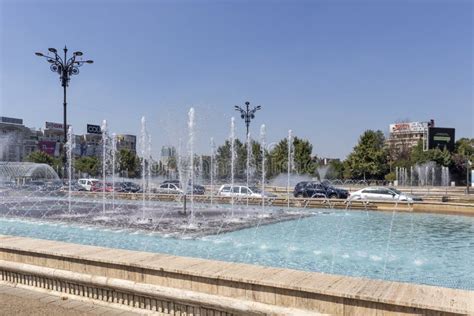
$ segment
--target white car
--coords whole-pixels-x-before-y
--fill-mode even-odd
[[[261,189],[256,187],[250,187],[238,185],[222,185],[218,191],[218,195],[222,196],[235,197],[249,197],[262,198],[263,196],[267,198],[271,198],[276,197],[276,195],[271,193],[265,192],[262,193]]]
[[[91,191],[92,186],[94,183],[99,181],[98,179],[88,178],[84,178],[82,179],[78,179],[78,181],[77,183],[87,191]]]
[[[403,193],[395,188],[377,187],[368,187],[355,192],[350,194],[349,200],[359,200],[382,201],[406,201],[408,202],[419,201],[423,200],[421,198],[413,196]]]
[[[158,189],[154,189],[153,192],[165,194],[182,194],[183,192],[183,190],[175,183],[164,183],[159,186]]]

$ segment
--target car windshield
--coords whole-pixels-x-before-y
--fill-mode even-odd
[[[401,191],[398,190],[394,188],[389,188],[390,190],[399,195],[401,194]]]

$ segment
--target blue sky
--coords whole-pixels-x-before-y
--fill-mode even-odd
[[[289,128],[298,136],[309,139],[314,144],[314,153],[320,156],[344,158],[352,149],[361,133],[367,129],[380,129],[387,133],[389,123],[401,120],[425,121],[434,118],[439,126],[456,127],[457,138],[474,136],[473,90],[473,1],[464,0],[298,1],[111,1],[52,1],[0,0],[0,58],[1,76],[0,115],[23,118],[28,126],[43,127],[45,121],[62,122],[62,92],[57,75],[49,71],[47,62],[33,55],[35,51],[46,52],[48,47],[62,48],[66,44],[71,51],[80,50],[96,63],[83,66],[80,75],[72,78],[68,92],[69,120],[77,133],[83,133],[87,123],[99,123],[106,118],[112,131],[139,134],[141,116],[146,115],[156,154],[160,145],[177,143],[186,133],[186,114],[190,106],[195,107],[197,120],[197,152],[208,152],[209,137],[214,137],[219,144],[229,135],[230,116],[236,116],[239,137],[244,137],[244,125],[232,107],[248,101],[263,107],[252,124],[251,133],[257,136],[260,124],[266,124],[268,141],[276,141],[286,136]]]

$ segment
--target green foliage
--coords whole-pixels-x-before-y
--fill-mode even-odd
[[[231,177],[231,144],[229,140],[226,140],[224,144],[218,147],[216,151],[217,178],[223,180],[229,180]],[[234,143],[235,157],[234,178],[241,181],[246,179],[247,155],[247,144],[242,143],[239,139],[236,139]],[[251,168],[255,168],[257,172],[261,172],[261,161],[260,144],[255,141],[251,141],[251,147],[252,155]],[[210,163],[210,156],[209,158],[209,165]]]
[[[326,175],[326,179],[341,179],[343,178],[344,170],[344,163],[339,160],[333,160],[329,162],[329,169]]]
[[[469,139],[467,138],[461,138],[456,142],[455,147],[455,151],[451,157],[451,165],[450,170],[452,177],[457,183],[465,185],[466,184],[467,162],[468,160],[474,163],[474,138]]]
[[[311,155],[312,153],[312,146],[308,140],[304,140],[297,137],[293,137],[294,155],[294,169],[293,171],[299,174],[306,174],[314,176],[316,173],[316,164],[313,160]],[[278,142],[276,146],[269,152],[268,167],[268,176],[276,176],[281,173],[286,173],[288,170],[288,139],[284,138]]]
[[[411,155],[411,164],[413,165],[418,164],[422,164],[427,162],[432,161],[436,162],[436,164],[444,166],[450,166],[451,162],[452,162],[451,157],[451,153],[445,148],[442,150],[438,148],[425,151],[423,149],[423,144],[421,139],[417,145],[417,146],[413,147]]]
[[[391,172],[387,174],[384,177],[385,180],[390,181],[394,181],[396,180],[396,176],[395,172]]]
[[[61,177],[62,169],[62,164],[63,166],[61,159],[57,158],[54,157],[44,152],[40,151],[35,151],[31,153],[25,158],[25,162],[41,163],[50,165],[53,169],[59,172]]]
[[[118,168],[119,173],[123,176],[130,177],[135,177],[139,175],[139,171],[140,161],[139,157],[133,152],[129,150],[125,149],[121,149],[117,154]]]
[[[55,160],[55,158],[44,152],[40,151],[35,151],[31,153],[25,158],[25,161],[29,162],[38,163],[48,164],[48,165],[52,166]]]
[[[387,157],[387,151],[384,144],[386,139],[381,131],[366,130],[361,136],[358,143],[354,148],[352,153],[348,157],[344,163],[344,174],[346,178],[361,179],[373,178],[374,179],[382,179],[388,170]]]
[[[75,170],[79,172],[88,174],[89,176],[96,177],[100,172],[100,162],[98,158],[96,157],[90,157],[87,156],[76,159],[74,164]]]
[[[456,142],[455,147],[455,151],[456,153],[464,156],[470,158],[471,161],[474,160],[474,138],[469,139],[467,138],[461,138]]]

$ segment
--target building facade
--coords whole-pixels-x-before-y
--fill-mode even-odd
[[[7,117],[0,117],[0,161],[20,162],[25,160],[28,155],[35,151],[42,151],[53,157],[60,157],[62,148],[64,141],[64,134],[63,123],[45,122],[44,129],[35,130],[25,126],[22,119]],[[96,157],[101,157],[102,153],[102,136],[100,132],[100,126],[98,131],[92,130],[89,133],[89,125],[87,134],[81,135],[74,135],[75,145],[73,151],[73,155],[77,157],[87,156]],[[136,153],[136,136],[127,134],[117,134],[117,150],[126,149]]]
[[[25,126],[22,119],[6,117],[0,117],[0,161],[7,161],[14,162],[23,161],[29,154],[37,149],[37,132]]]
[[[438,148],[442,150],[445,148],[450,151],[454,150],[455,134],[455,128],[445,128],[435,127],[434,119],[426,122],[407,122],[390,124],[389,129],[389,136],[386,142],[392,159],[396,159],[403,158],[404,155],[410,152],[412,148],[416,146],[421,142],[424,150]]]

